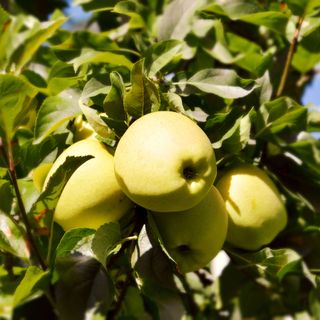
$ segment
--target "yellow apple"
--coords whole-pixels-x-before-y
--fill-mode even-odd
[[[86,139],[75,143],[65,150],[57,159],[49,172],[44,185],[46,185],[49,179],[53,174],[66,159],[69,156],[80,156],[91,155],[95,157],[90,159],[77,168],[66,184],[56,206],[54,217],[55,221],[61,225],[66,230],[78,227],[84,227],[97,229],[101,225],[105,223],[119,220],[132,207],[132,203],[121,190],[115,176],[113,168],[114,164],[114,160],[113,156],[103,144],[96,140],[92,139]]]
[[[226,238],[228,219],[228,215],[226,211],[224,202],[218,190],[213,185],[204,198],[194,207],[185,211],[165,213],[161,212],[152,212],[152,216],[154,220],[165,248],[174,261],[177,263],[178,270],[182,273],[194,271],[207,265],[216,255],[221,249]]]
[[[155,211],[168,212],[185,210],[191,208],[201,201],[209,190],[216,176],[216,164],[214,152],[210,140],[198,125],[186,116],[175,112],[167,111],[159,111],[144,115],[133,123],[122,136],[115,151],[115,174],[122,189],[128,197],[138,204],[148,209]]]
[[[229,216],[229,224],[227,236],[227,241],[231,244],[237,247],[249,250],[256,250],[265,245],[269,244],[287,224],[287,214],[286,209],[280,194],[275,185],[264,171],[252,165],[241,165],[232,169],[222,176],[218,182],[217,187],[224,199]]]

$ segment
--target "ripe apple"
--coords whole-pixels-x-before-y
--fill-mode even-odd
[[[287,223],[287,214],[285,206],[275,185],[264,171],[252,165],[245,164],[235,167],[222,176],[218,182],[217,187],[225,201],[226,206],[229,216],[229,224],[227,236],[227,241],[231,244],[237,247],[249,250],[256,250],[274,240],[280,231],[284,229]]]
[[[167,212],[187,210],[200,202],[209,190],[216,176],[216,165],[214,152],[210,140],[197,124],[187,117],[179,113],[168,111],[159,111],[144,115],[133,123],[122,136],[115,151],[115,174],[124,193],[136,203],[146,208],[154,211]]]
[[[49,179],[68,156],[80,156],[91,155],[95,157],[90,159],[77,168],[66,184],[56,206],[54,217],[55,221],[61,225],[66,230],[78,227],[84,227],[97,229],[101,225],[108,222],[119,220],[130,209],[133,204],[125,195],[121,190],[115,176],[113,168],[113,156],[103,144],[96,140],[91,138],[76,142],[64,151],[57,159],[49,172],[44,185],[46,185]]]
[[[177,264],[178,270],[182,273],[194,271],[207,265],[216,255],[222,247],[226,238],[228,220],[228,216],[223,199],[218,190],[213,185],[204,198],[193,208],[183,211],[166,213],[160,212],[152,212],[152,216],[159,232],[163,244],[168,253]]]

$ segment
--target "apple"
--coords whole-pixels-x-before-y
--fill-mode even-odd
[[[68,181],[65,186],[58,201],[55,211],[54,216],[55,221],[61,225],[65,231],[74,228],[81,227],[92,228],[96,229],[104,223],[120,220],[119,219],[129,211],[133,204],[125,195],[122,191],[116,179],[113,168],[114,164],[114,160],[113,156],[103,144],[92,138],[79,141],[69,147],[57,158],[49,172],[44,185],[46,185],[49,179],[59,167],[65,161],[68,156],[80,156],[91,155],[95,157],[90,159],[77,168]]]
[[[167,212],[187,210],[200,202],[209,190],[216,176],[216,164],[214,152],[209,138],[196,123],[184,115],[170,111],[157,111],[143,116],[134,122],[127,130],[121,138],[116,149],[114,159],[116,177],[124,193],[132,200],[141,206],[154,211]]]
[[[160,212],[151,212],[154,221],[159,233],[163,245],[171,258],[176,262],[178,270],[182,273],[195,271],[207,265],[217,254],[222,248],[226,238],[228,221],[228,215],[226,211],[224,201],[218,190],[213,185],[204,198],[193,208],[183,211],[166,213]]]
[[[91,125],[86,121],[84,120],[82,115],[78,115],[80,116],[77,116],[73,124],[74,136],[74,141],[77,141],[89,138],[94,138],[95,132]]]
[[[236,247],[248,250],[256,250],[270,243],[285,227],[287,223],[287,213],[284,203],[278,190],[273,182],[263,170],[251,165],[246,164],[237,166],[224,174],[216,185],[225,201],[227,211],[229,215],[229,224],[227,236],[227,241]]]
[[[50,170],[53,164],[54,163],[42,163],[34,169],[32,171],[32,178],[35,186],[38,191],[40,191],[44,188],[43,187],[46,177]]]

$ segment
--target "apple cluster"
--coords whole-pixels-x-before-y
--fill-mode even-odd
[[[287,212],[279,192],[273,182],[264,171],[250,164],[240,165],[223,174],[216,184],[217,167],[215,156],[210,140],[200,127],[192,120],[181,114],[169,111],[159,111],[144,115],[133,123],[120,139],[113,155],[111,150],[92,136],[74,143],[61,154],[50,169],[43,185],[46,186],[50,178],[69,156],[93,155],[93,157],[80,166],[73,174],[67,183],[56,206],[54,218],[65,230],[80,227],[97,229],[102,224],[118,220],[132,209],[135,204],[148,210],[150,219],[156,228],[167,254],[176,262],[178,270],[183,273],[193,271],[205,266],[213,259],[227,240],[231,245],[248,250],[256,250],[272,241],[285,226],[287,222]]]
[[[213,185],[217,172],[216,162],[212,145],[208,137],[196,123],[184,115],[169,111],[160,111],[147,114],[134,122],[127,130],[120,140],[116,149],[114,157],[114,165],[116,177],[121,188],[128,198],[144,208],[148,209],[157,228],[162,242],[167,252],[176,263],[180,272],[187,272],[196,270],[208,264],[223,246],[226,237],[228,217],[222,197],[218,191]]]

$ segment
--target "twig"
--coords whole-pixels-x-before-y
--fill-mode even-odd
[[[25,226],[27,239],[34,254],[43,270],[47,269],[46,263],[44,261],[38,249],[36,244],[32,233],[32,229],[29,222],[25,208],[20,191],[18,184],[14,161],[13,156],[12,147],[9,142],[8,147],[7,155],[4,147],[2,138],[0,138],[0,148],[4,158],[7,163],[9,171],[10,178],[16,195],[17,201],[20,211],[20,215]]]
[[[286,59],[286,61],[281,78],[276,94],[276,98],[277,97],[281,96],[284,90],[287,79],[288,78],[289,70],[296,48],[302,24],[304,19],[303,17],[299,17],[298,20],[292,41],[290,45]]]

